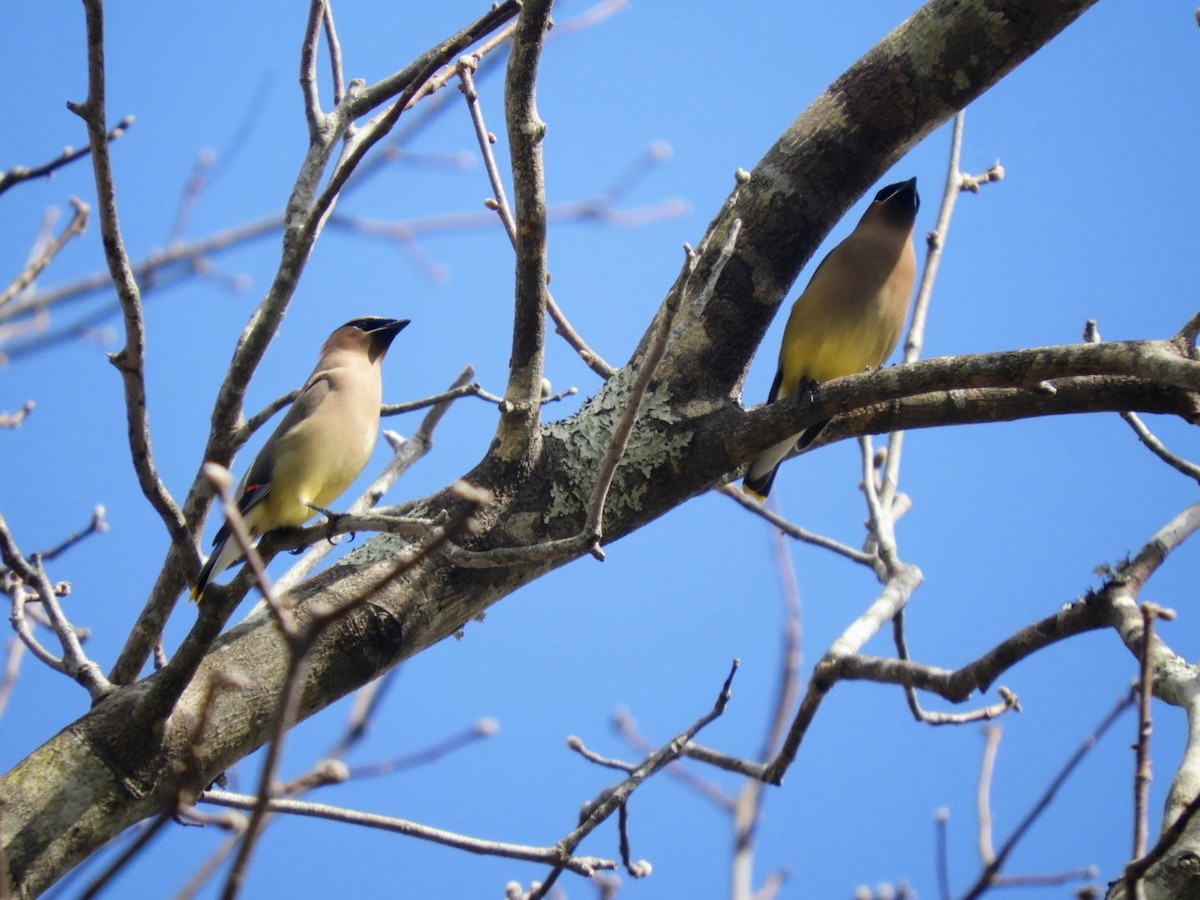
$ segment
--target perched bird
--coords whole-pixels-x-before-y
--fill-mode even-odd
[[[381,399],[381,364],[392,340],[410,321],[370,316],[355,319],[336,329],[323,344],[316,365],[282,420],[258,453],[237,490],[236,503],[252,537],[280,528],[299,526],[336,499],[357,478],[370,458],[377,437]],[[226,521],[213,540],[213,552],[201,570],[191,592],[191,599],[200,600],[209,582],[243,555]]]
[[[794,305],[785,328],[777,371],[767,402],[788,398],[802,390],[813,391],[817,383],[879,367],[891,355],[902,331],[914,283],[915,259],[912,237],[919,200],[915,178],[881,188],[851,234],[829,252]],[[753,460],[743,480],[743,490],[763,501],[767,497],[780,464],[798,442],[802,449],[814,440],[827,423],[827,419],[767,449]]]

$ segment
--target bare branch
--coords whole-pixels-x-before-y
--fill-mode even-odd
[[[1123,874],[1125,884],[1136,883],[1149,872],[1154,865],[1164,859],[1172,848],[1179,842],[1192,820],[1200,810],[1200,794],[1196,794],[1181,810],[1178,816],[1169,827],[1163,829],[1154,847],[1144,856],[1130,863]]]
[[[732,682],[740,663],[734,660],[713,708],[631,772],[625,780],[605,790],[600,797],[586,805],[582,812],[580,825],[556,844],[567,853],[572,853],[583,839],[628,801],[633,792],[643,783],[680,755],[700,730],[722,715],[730,699]],[[539,887],[530,893],[530,900],[545,897],[565,867],[556,865]],[[630,874],[649,874],[640,869]]]
[[[546,208],[542,144],[547,129],[536,111],[535,88],[541,52],[549,20],[552,0],[534,0],[523,4],[513,36],[505,83],[505,105],[515,201],[515,243],[516,261],[514,281],[515,303],[509,377],[497,433],[499,459],[510,461],[537,453],[540,442],[538,427],[543,369],[545,298],[548,275],[546,264]]]
[[[791,711],[798,703],[800,687],[799,671],[802,660],[801,641],[801,599],[795,571],[784,532],[778,529],[771,529],[771,545],[784,603],[783,650],[772,717],[759,754],[765,760],[777,752],[783,740]],[[762,807],[763,783],[756,779],[749,779],[738,794],[734,820],[734,849],[732,883],[732,900],[752,900],[754,842]]]
[[[935,815],[936,856],[940,900],[951,900],[948,860],[948,846],[947,835],[949,812],[945,807],[938,809]]]
[[[350,810],[323,804],[275,798],[268,803],[268,809],[273,813],[319,818],[401,834],[482,855],[497,856],[558,866],[586,876],[599,869],[616,869],[615,861],[592,857],[575,857],[558,845],[543,848],[489,841],[469,837],[397,818]],[[246,810],[252,809],[256,802],[254,797],[210,789],[200,796],[199,801]]]
[[[460,78],[494,196],[486,205],[495,210],[515,250],[517,246],[516,223],[505,193],[503,183],[491,147],[495,135],[487,130],[472,73],[479,63],[475,56],[459,60],[457,72]],[[580,356],[589,367],[603,378],[608,379],[616,370],[588,345],[568,321],[547,287],[544,292],[546,309],[556,325],[556,330]],[[569,208],[564,212],[568,216],[583,215],[583,208]],[[547,220],[563,213],[547,206],[546,211]]]
[[[932,300],[933,290],[949,230],[950,223],[958,196],[964,188],[964,176],[960,170],[961,145],[966,111],[960,110],[954,118],[946,179],[935,227],[927,236],[927,254],[913,307],[911,322],[904,346],[903,363],[908,364],[919,359],[923,347],[925,326]],[[890,506],[898,487],[899,471],[903,445],[903,432],[894,432],[889,436],[886,466],[883,475],[882,491],[884,504]]]
[[[90,209],[89,205],[75,197],[70,197],[69,201],[74,211],[72,218],[60,234],[37,253],[7,288],[0,292],[0,310],[33,283],[72,237],[79,236],[85,232],[88,216]]]
[[[1200,311],[1198,311],[1183,325],[1176,336],[1176,340],[1187,348],[1195,345],[1198,333],[1200,333]]]
[[[1039,800],[1004,843],[992,861],[986,865],[976,882],[963,896],[963,900],[974,900],[987,890],[1017,844],[1032,825],[1053,800],[1058,790],[1090,750],[1104,735],[1126,709],[1133,705],[1133,693],[1126,693],[1095,730],[1083,742],[1058,773]]]
[[[84,653],[78,633],[63,614],[57,597],[70,591],[68,584],[52,585],[43,568],[41,558],[34,553],[28,561],[22,555],[2,515],[0,515],[0,558],[11,571],[3,579],[3,588],[12,598],[12,623],[20,638],[39,660],[70,677],[86,689],[93,701],[98,701],[113,690],[113,686],[103,675],[98,665]],[[60,661],[43,648],[34,638],[24,619],[24,606],[28,602],[27,589],[31,590],[46,612],[52,628],[62,648],[63,656]]]
[[[1002,736],[1002,730],[999,726],[989,725],[983,730],[986,740],[977,792],[978,837],[980,858],[984,865],[991,865],[996,859],[992,838],[992,817],[990,801],[990,792],[998,746]]]
[[[97,193],[99,221],[108,269],[122,307],[126,338],[125,348],[109,358],[121,374],[124,387],[129,447],[141,490],[163,522],[174,546],[182,548],[191,544],[181,511],[158,476],[151,447],[144,379],[145,331],[140,292],[121,236],[105,120],[106,112],[104,56],[104,18],[102,0],[85,0],[88,54],[88,99],[82,104],[69,103],[68,107],[83,119],[88,131]]]
[[[772,509],[749,498],[741,491],[729,484],[725,484],[715,489],[736,502],[746,510],[764,519],[784,534],[802,542],[826,549],[851,561],[869,567],[873,567],[875,560],[874,556],[822,535],[811,532],[791,522]]]
[[[300,83],[304,101],[305,118],[308,126],[310,144],[324,143],[327,137],[322,133],[326,125],[327,118],[321,109],[317,73],[318,42],[322,23],[326,10],[326,0],[310,0],[309,9],[300,56]]]
[[[0,714],[2,716],[19,676],[20,666],[25,650],[25,644],[17,638],[7,640],[7,656],[2,678],[0,678]]]
[[[469,745],[492,736],[498,731],[498,724],[495,719],[485,718],[462,730],[417,752],[377,762],[351,766],[347,774],[347,779],[355,779],[387,775],[395,772],[418,767],[443,758]]]
[[[109,528],[105,518],[106,511],[104,505],[97,505],[93,510],[92,517],[88,524],[85,528],[70,535],[54,547],[41,553],[42,561],[51,561],[72,548],[86,538],[94,534],[106,532]]]
[[[1149,430],[1135,413],[1129,412],[1122,412],[1121,416],[1130,426],[1144,445],[1153,453],[1182,474],[1200,483],[1200,467],[1193,463],[1173,453]]]
[[[974,711],[956,714],[927,711],[921,707],[914,684],[903,684],[905,695],[909,706],[916,720],[930,725],[964,724],[985,720],[990,720],[1010,710],[1020,711],[1021,707],[1015,694],[1003,686],[998,688],[998,692],[1001,696],[1001,701]],[[904,629],[904,611],[900,610],[893,620],[893,634],[899,660],[905,663],[910,660]]]
[[[329,61],[333,86],[333,100],[334,106],[338,106],[343,102],[346,90],[341,46],[337,34],[332,11],[332,0],[326,0],[324,5],[323,26],[328,46]]]
[[[1143,633],[1138,682],[1135,688],[1138,707],[1138,736],[1135,745],[1136,762],[1134,780],[1134,818],[1132,859],[1137,860],[1144,856],[1149,832],[1148,808],[1151,774],[1150,741],[1152,729],[1150,711],[1155,679],[1152,649],[1154,645],[1154,628],[1157,619],[1175,619],[1175,613],[1150,602],[1142,602],[1140,606]],[[1127,869],[1125,883],[1127,894],[1132,897],[1138,897],[1139,878]]]
[[[657,330],[637,364],[637,376],[630,391],[625,408],[613,432],[609,446],[600,464],[590,502],[588,515],[583,531],[591,539],[594,535],[593,553],[597,552],[603,533],[603,513],[606,500],[619,462],[624,454],[637,419],[639,409],[647,389],[666,350],[675,317],[688,294],[691,276],[694,272],[697,258],[690,248],[685,248],[687,274],[679,290],[670,292],[658,314]],[[731,256],[741,230],[741,219],[735,219],[731,225],[723,250],[696,302],[701,306],[705,301],[704,293],[711,290]]]
[[[52,176],[56,170],[90,153],[92,147],[86,146],[78,149],[67,148],[57,157],[49,162],[35,167],[15,166],[4,173],[0,173],[0,195],[21,181]],[[122,119],[106,136],[106,141],[110,142],[119,139],[133,124],[135,118],[131,115]]]
[[[735,812],[736,800],[717,785],[711,781],[701,778],[676,760],[667,767],[666,773],[674,778],[714,804],[719,809],[727,813]],[[656,748],[638,729],[636,722],[628,710],[618,708],[610,715],[610,723],[618,735],[628,743],[630,747],[646,756],[652,755]],[[619,761],[613,761],[620,767],[625,765]],[[689,743],[689,748],[696,746]]]
[[[159,290],[193,274],[197,261],[215,253],[231,249],[279,230],[283,224],[283,215],[273,215],[218,232],[208,237],[185,244],[176,242],[163,249],[149,254],[133,266],[134,277],[142,288],[142,297],[154,290]],[[33,294],[4,308],[0,318],[7,320],[112,290],[113,284],[110,274],[106,269],[60,287]],[[31,352],[28,344],[8,350],[8,358],[17,358]],[[105,311],[102,317],[107,318],[113,313]]]
[[[13,413],[4,413],[0,412],[0,428],[7,428],[14,429],[18,428],[34,409],[36,405],[33,400],[25,402],[17,412]]]

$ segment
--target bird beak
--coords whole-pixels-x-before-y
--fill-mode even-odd
[[[393,337],[410,324],[410,320],[404,319],[392,319],[390,320],[385,320],[379,325],[371,329],[368,333],[373,334],[386,334]]]

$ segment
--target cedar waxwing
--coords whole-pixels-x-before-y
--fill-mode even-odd
[[[902,331],[914,283],[915,259],[912,237],[919,201],[915,178],[881,188],[853,231],[824,258],[794,305],[785,328],[777,371],[767,402],[784,399],[827,380],[879,367],[891,355]],[[780,464],[798,442],[801,449],[810,445],[827,423],[827,419],[767,449],[753,460],[743,480],[743,490],[763,501],[767,497]]]
[[[355,319],[336,329],[323,344],[316,366],[282,420],[260,450],[237,489],[236,502],[252,538],[278,528],[299,526],[340,496],[365,468],[376,442],[381,404],[381,363],[393,339],[410,321],[370,316]],[[213,552],[201,570],[191,592],[191,598],[198,601],[211,580],[243,555],[226,521],[214,537]]]

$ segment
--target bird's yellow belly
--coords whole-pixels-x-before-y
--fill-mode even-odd
[[[374,444],[374,433],[366,432],[370,439],[357,446],[339,448],[340,453],[314,452],[308,445],[308,436],[301,427],[291,435],[285,446],[280,447],[272,474],[270,493],[264,503],[269,506],[269,520],[280,523],[276,527],[301,525],[316,513],[309,505],[327,506],[333,503],[361,473],[369,458]]]
[[[890,354],[896,343],[904,319],[886,315],[885,305],[878,298],[856,314],[839,319],[825,318],[819,321],[811,321],[810,310],[800,308],[795,310],[786,330],[780,356],[780,366],[783,373],[781,396],[791,395],[804,380],[822,382],[879,367]]]

